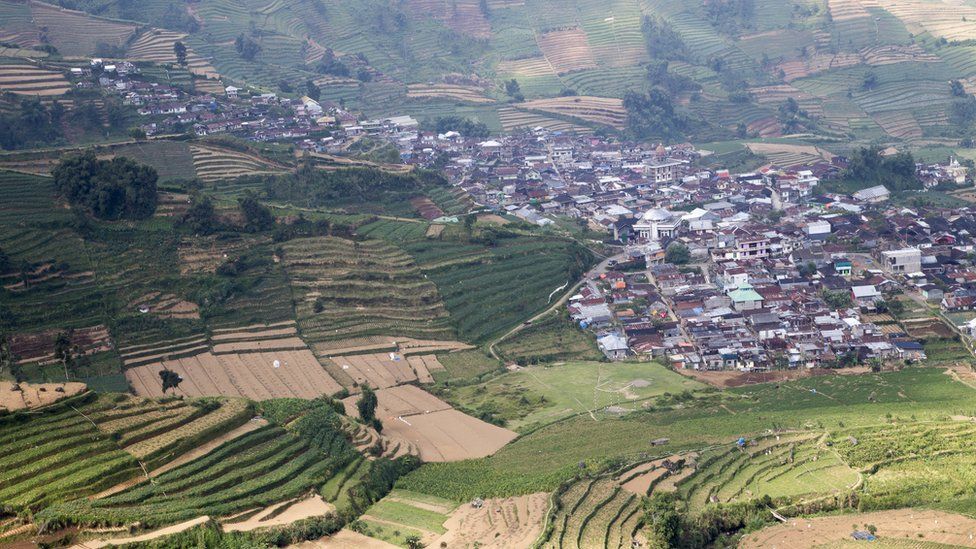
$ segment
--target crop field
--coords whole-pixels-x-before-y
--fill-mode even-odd
[[[407,97],[414,98],[445,98],[461,102],[476,103],[493,103],[495,100],[485,95],[483,89],[468,86],[444,84],[412,84],[408,86]]]
[[[588,265],[589,258],[569,242],[560,240],[546,241],[526,241],[515,239],[488,250],[488,256],[473,255],[470,262],[460,263],[441,262],[438,267],[424,268],[424,272],[436,285],[462,340],[476,342],[485,340],[492,335],[511,327],[544,308],[550,301],[550,294],[571,280]],[[450,259],[457,249],[454,244],[429,241],[406,247],[424,266],[443,250],[442,260]],[[476,253],[476,246],[464,250]]]
[[[116,147],[111,149],[112,155],[130,158],[137,162],[151,166],[157,170],[161,181],[181,179],[188,180],[196,177],[190,146],[186,142],[160,140]]]
[[[582,120],[587,122],[610,126],[617,129],[623,129],[626,124],[626,112],[621,99],[585,96],[575,96],[549,99],[539,99],[519,104],[517,108],[533,111],[539,111]]]
[[[531,326],[525,328],[497,345],[497,350],[509,361],[520,359],[530,364],[539,363],[548,363],[566,360],[599,360],[602,356],[593,339],[575,325],[572,321],[557,314],[553,314],[533,322]]]
[[[247,509],[262,508],[307,493],[338,473],[357,458],[351,446],[335,430],[334,425],[318,425],[328,419],[310,414],[298,421],[296,426],[287,431],[278,426],[268,425],[231,440],[205,456],[155,477],[152,483],[143,483],[123,492],[96,500],[80,499],[45,509],[38,520],[70,521],[75,523],[120,525],[139,521],[143,527],[155,527],[179,522],[202,516],[227,516]]]
[[[746,549],[787,545],[800,548],[849,549],[867,544],[884,549],[945,549],[949,547],[973,547],[973,534],[976,530],[976,520],[963,515],[923,509],[900,509],[894,510],[841,515],[803,519],[793,519],[786,523],[774,525],[744,536],[739,546]],[[873,542],[853,541],[850,537],[852,524],[863,525],[874,525],[877,529],[878,540]]]
[[[182,41],[186,45],[187,34],[157,29],[151,29],[141,35],[128,47],[127,57],[134,60],[150,61],[161,64],[176,64],[177,60],[173,48],[175,42]],[[191,47],[187,47],[186,67],[194,74],[210,79],[219,79],[220,76],[210,62],[196,54]]]
[[[352,338],[375,335],[392,335],[436,339],[454,339],[448,316],[435,285],[426,279],[411,257],[387,243],[377,240],[358,241],[324,237],[292,240],[285,245],[284,263],[297,299],[297,310],[301,332],[312,344],[328,340]]]
[[[419,357],[404,357],[395,353],[376,353],[363,355],[350,355],[332,358],[333,367],[327,368],[331,371],[341,370],[352,382],[358,385],[366,384],[375,388],[384,388],[415,381],[426,382],[432,381],[430,373],[426,366],[427,362]],[[431,361],[432,364],[436,362],[436,358]]]
[[[549,518],[554,527],[543,547],[550,548],[571,548],[604,547],[620,549],[630,547],[637,524],[635,518],[639,516],[640,502],[635,495],[623,489],[613,480],[609,478],[583,479],[573,484],[559,496],[559,510]]]
[[[582,415],[552,424],[524,435],[489,458],[476,461],[426,466],[402,479],[400,487],[461,501],[476,497],[504,497],[554,489],[558,483],[574,474],[580,461],[596,463],[615,457],[628,457],[634,461],[650,452],[676,452],[718,444],[733,446],[738,437],[771,429],[837,429],[842,422],[846,428],[885,424],[892,418],[908,418],[914,415],[918,421],[942,418],[952,414],[971,415],[969,411],[976,409],[976,393],[969,387],[950,378],[941,369],[910,368],[899,372],[853,376],[822,377],[732,389],[727,392],[728,399],[696,402],[694,406],[670,407],[634,413],[618,418]],[[665,447],[652,447],[650,441],[663,437],[670,440]],[[534,457],[544,450],[548,458],[542,464]],[[655,407],[670,401],[659,397]]]
[[[429,546],[442,535],[446,535],[445,523],[457,504],[448,500],[399,490],[394,490],[385,498],[370,507],[360,519],[366,526],[365,533],[373,538],[401,546],[405,545],[405,537],[411,535],[418,535],[423,543]]]
[[[545,57],[533,57],[521,59],[500,61],[496,68],[499,73],[520,78],[544,77],[553,74],[553,68]]]
[[[577,4],[580,14],[581,25],[586,34],[594,58],[599,65],[612,67],[633,66],[648,59],[641,29],[641,12],[637,1],[629,0],[618,0],[606,3],[592,2],[581,2]]]
[[[60,331],[54,329],[37,332],[22,332],[11,336],[9,341],[11,350],[17,357],[20,364],[35,363],[50,363],[55,361],[55,341]],[[97,325],[77,329],[72,331],[71,336],[72,344],[77,347],[76,351],[79,356],[86,356],[111,350],[112,346],[111,337],[105,325]]]
[[[206,182],[212,182],[227,179],[233,179],[239,176],[266,173],[279,173],[283,169],[256,156],[243,152],[204,146],[195,144],[190,146],[193,160],[193,166],[199,179]]]
[[[97,44],[102,43],[121,48],[137,29],[135,24],[112,21],[91,16],[83,12],[66,9],[34,0],[29,1],[34,22],[38,28],[42,28],[52,44],[64,55],[86,56],[93,54]]]
[[[447,547],[472,547],[476,545],[483,548],[502,549],[510,547],[526,547],[534,543],[541,533],[548,506],[548,493],[537,493],[518,497],[486,499],[480,508],[465,504],[457,507],[442,525],[448,531],[433,541],[433,546],[437,547],[442,543],[447,543]]]
[[[574,415],[585,415],[589,417],[618,417],[641,408],[648,400],[665,393],[679,393],[704,388],[702,384],[670,371],[656,363],[629,363],[609,364],[598,362],[570,362],[549,366],[530,366],[502,375],[480,384],[446,388],[444,395],[448,400],[463,408],[479,411],[494,411],[499,419],[504,419],[509,427],[518,430],[529,429]]]
[[[789,167],[821,161],[832,157],[831,153],[817,147],[809,145],[798,145],[786,143],[764,142],[753,142],[745,144],[753,153],[763,155],[775,165],[783,167]]]
[[[190,449],[202,439],[229,431],[252,417],[250,405],[240,400],[216,402],[209,406],[195,401],[165,403],[120,395],[96,395],[89,393],[46,408],[26,421],[17,414],[4,418],[3,450],[0,454],[3,472],[0,476],[0,499],[17,509],[30,505],[35,509],[73,498],[89,495],[141,474],[135,458],[153,464],[170,460],[177,453]]]
[[[510,131],[522,128],[527,128],[542,127],[554,132],[568,132],[584,134],[592,133],[592,129],[587,127],[557,119],[519,110],[511,107],[503,107],[498,114],[500,122],[504,131]]]
[[[18,384],[18,390],[14,391],[14,382],[0,381],[0,410],[4,410],[9,412],[27,409],[34,409],[52,404],[62,399],[76,395],[86,390],[85,384],[76,382],[35,384],[25,383]]]
[[[257,352],[213,354],[209,352],[146,364],[126,369],[125,374],[136,394],[148,396],[163,396],[161,379],[158,374],[165,368],[182,376],[183,380],[175,392],[189,396],[241,396],[257,400],[292,397],[312,399],[322,395],[332,395],[342,387],[325,371],[311,352],[306,349],[268,352]]]
[[[493,454],[514,438],[516,433],[466,415],[454,409],[447,403],[411,384],[396,387],[379,389],[376,393],[378,401],[376,415],[383,423],[382,435],[396,445],[406,448],[426,462],[437,462],[454,461],[477,458]],[[355,407],[355,396],[344,401],[348,415],[359,416]]]
[[[26,63],[5,63],[0,65],[0,91],[14,93],[22,95],[51,96],[59,96],[71,89],[71,84],[67,81],[62,73],[46,69]]]
[[[943,37],[950,41],[964,41],[976,38],[976,8],[969,5],[962,5],[942,0],[878,0],[877,4],[899,19],[912,31],[917,33],[926,32],[936,37]]]
[[[538,44],[540,49],[556,74],[563,74],[597,67],[596,63],[589,45],[586,33],[580,28],[554,31],[538,35]]]

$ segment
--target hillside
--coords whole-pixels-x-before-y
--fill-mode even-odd
[[[762,0],[733,0],[705,4],[686,0],[588,0],[476,1],[305,0],[289,2],[203,0],[192,4],[157,1],[140,3],[79,0],[61,3],[99,16],[94,18],[31,1],[1,0],[0,5],[0,40],[21,46],[50,43],[63,55],[98,55],[172,63],[172,43],[180,39],[188,45],[189,70],[198,75],[270,90],[300,93],[311,79],[321,88],[322,96],[373,115],[410,114],[422,119],[455,114],[477,118],[496,131],[540,125],[558,129],[602,127],[621,130],[628,126],[624,99],[629,92],[644,93],[653,85],[667,90],[680,115],[688,117],[679,134],[703,138],[805,134],[830,139],[852,136],[863,140],[908,141],[961,136],[968,121],[954,105],[962,100],[950,90],[950,79],[970,89],[976,68],[969,60],[976,27],[976,8],[954,6],[943,0],[862,2],[858,0],[769,2]],[[518,90],[503,85],[515,78]]]

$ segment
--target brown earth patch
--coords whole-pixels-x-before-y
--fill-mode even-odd
[[[469,547],[493,548],[530,547],[540,534],[548,507],[549,494],[545,493],[536,493],[518,497],[485,500],[483,507],[475,508],[468,504],[462,505],[455,510],[444,524],[448,531],[433,542],[432,547],[441,547],[445,543],[448,548]]]

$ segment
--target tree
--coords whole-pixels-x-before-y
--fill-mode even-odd
[[[520,85],[516,79],[512,78],[511,80],[505,82],[505,91],[508,96],[512,97],[514,101],[519,102],[524,101],[524,96],[521,91]]]
[[[175,41],[173,47],[174,53],[178,64],[184,67],[187,63],[187,49],[185,45],[180,41]]]
[[[308,79],[305,85],[306,91],[306,95],[310,98],[315,101],[319,101],[321,97],[321,90],[317,84],[312,79]]]
[[[472,234],[474,226],[477,220],[476,215],[472,214],[465,216],[463,223],[466,231],[469,235]]]
[[[958,80],[951,80],[950,83],[950,92],[952,96],[957,97],[963,97],[967,96],[967,94],[964,85]]]
[[[687,121],[675,111],[670,95],[663,88],[655,87],[646,94],[630,91],[625,94],[623,105],[627,112],[627,128],[635,138],[642,139],[654,137],[667,140],[676,138],[681,136],[687,125]]]
[[[69,366],[73,364],[73,359],[71,349],[71,338],[69,332],[59,332],[55,340],[54,351],[54,355],[57,361],[61,362],[64,368],[65,380],[69,381]]]
[[[408,549],[423,549],[425,546],[421,539],[420,535],[412,534],[405,537],[404,541]]]
[[[253,195],[249,194],[238,200],[239,208],[244,218],[244,229],[248,232],[257,232],[269,229],[274,225],[275,220],[273,215],[269,209],[258,201]]]
[[[6,334],[0,332],[0,375],[9,370],[14,363],[14,357]]]
[[[0,274],[4,274],[12,267],[12,263],[7,253],[0,247]]]
[[[849,292],[843,291],[824,291],[822,296],[827,305],[833,309],[841,309],[853,307],[853,299]]]
[[[690,253],[688,247],[681,243],[675,242],[666,248],[665,261],[676,265],[687,264],[690,260]]]
[[[80,207],[98,218],[111,220],[126,219],[145,219],[152,216],[156,209],[158,174],[154,168],[138,164],[125,157],[117,157],[110,160],[99,160],[90,149],[83,154],[70,157],[60,162],[52,172],[57,189],[72,206]]]
[[[171,388],[175,391],[182,381],[182,377],[174,371],[165,368],[159,372],[162,383],[162,392],[165,394],[167,390]]]
[[[203,235],[207,235],[216,231],[220,225],[216,215],[213,203],[209,196],[203,195],[195,197],[191,205],[181,218],[180,223],[196,234]]]
[[[378,402],[375,392],[367,385],[362,385],[362,392],[361,396],[357,402],[357,409],[361,418],[364,422],[369,423],[376,419],[375,413]]]
[[[642,23],[642,32],[644,36],[646,49],[651,59],[678,60],[687,58],[687,48],[680,34],[665,20],[644,16]]]
[[[293,93],[294,89],[290,82],[284,79],[279,81],[278,86],[282,93]]]
[[[235,48],[237,52],[243,59],[251,61],[255,59],[257,55],[261,50],[261,46],[252,38],[241,33],[235,40]]]
[[[880,146],[856,148],[850,155],[847,168],[842,174],[842,178],[846,181],[864,187],[876,185],[884,185],[893,191],[914,190],[922,189],[921,181],[917,178],[914,158],[910,152],[903,152],[888,156],[882,156]]]
[[[864,77],[862,81],[862,90],[872,90],[877,86],[878,82],[878,78],[876,74],[872,71],[867,73]]]

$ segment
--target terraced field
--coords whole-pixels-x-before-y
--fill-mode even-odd
[[[289,241],[284,247],[284,263],[298,300],[297,311],[302,334],[310,343],[375,335],[396,335],[432,339],[454,339],[448,315],[436,286],[426,279],[411,257],[387,243],[378,240],[356,241],[337,238],[322,237]]]
[[[631,542],[636,530],[636,522],[632,520],[639,513],[640,501],[635,495],[623,489],[611,478],[582,479],[573,484],[559,496],[559,509],[550,519],[555,526],[549,538],[543,547],[550,548],[575,548],[602,547],[622,548],[631,547]]]
[[[3,449],[0,453],[3,470],[0,480],[0,499],[15,509],[38,508],[95,493],[141,473],[136,458],[151,463],[161,463],[173,458],[174,454],[192,448],[199,440],[231,430],[251,417],[250,407],[242,401],[215,402],[211,405],[177,402],[163,403],[120,395],[98,396],[88,393],[47,408],[30,418],[16,414],[3,418]]]
[[[190,146],[193,159],[193,166],[199,179],[205,182],[213,182],[221,180],[232,179],[244,175],[275,173],[280,173],[283,169],[253,155],[243,152],[195,144]]]
[[[598,67],[589,45],[586,33],[581,28],[565,29],[545,33],[538,36],[538,45],[555,74],[561,74]]]
[[[414,98],[444,98],[463,102],[479,104],[482,103],[493,103],[494,99],[488,97],[484,94],[484,90],[468,86],[441,84],[412,84],[408,86],[407,97]]]
[[[135,60],[149,61],[162,64],[176,64],[177,60],[174,51],[174,42],[181,41],[186,45],[187,34],[157,29],[151,29],[144,33],[128,47],[127,56]],[[191,47],[187,47],[186,59],[187,67],[193,74],[199,75],[205,78],[219,80],[219,74],[209,61],[196,54]]]
[[[585,96],[548,99],[540,99],[519,104],[517,108],[532,111],[539,111],[582,120],[586,122],[609,126],[621,130],[625,128],[627,115],[621,99]]]
[[[63,8],[34,0],[29,1],[34,24],[43,30],[48,39],[62,54],[80,56],[92,55],[100,42],[110,46],[123,47],[138,27],[131,23],[113,21],[92,16],[82,12]]]
[[[62,73],[25,63],[5,63],[0,65],[0,91],[9,92],[24,95],[47,96],[59,96],[71,89],[71,84],[67,81]]]
[[[276,425],[269,425],[239,436],[200,458],[155,477],[152,483],[144,483],[122,492],[99,499],[80,499],[47,508],[38,516],[38,520],[65,523],[123,525],[139,521],[143,527],[155,527],[179,522],[202,516],[226,516],[248,509],[263,508],[299,495],[321,486],[357,459],[357,454],[345,438],[337,414],[318,406],[285,429]]]

